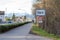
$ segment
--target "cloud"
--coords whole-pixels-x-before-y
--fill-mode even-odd
[[[21,9],[26,11],[27,12],[31,12],[32,2],[32,0],[0,0],[0,10],[3,10],[7,12],[7,13],[14,12],[18,12],[18,9]]]

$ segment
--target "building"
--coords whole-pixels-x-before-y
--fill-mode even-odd
[[[24,22],[24,17],[23,16],[21,17],[15,17],[15,21],[18,22]]]
[[[3,22],[4,20],[4,11],[0,11],[0,22]]]

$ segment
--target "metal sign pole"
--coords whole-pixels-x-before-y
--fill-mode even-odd
[[[46,15],[45,12],[45,10],[43,9],[39,9],[41,10],[36,10],[36,16],[39,17],[37,21],[38,21],[38,25],[39,23],[41,27],[42,26],[43,29],[43,25],[47,26],[45,24],[47,23],[45,21],[47,20],[45,18],[46,18],[45,15]],[[43,16],[44,18],[45,16],[44,20],[43,21]],[[43,22],[44,22],[44,23],[43,24]]]

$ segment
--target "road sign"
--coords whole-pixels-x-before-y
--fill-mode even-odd
[[[36,10],[36,15],[39,16],[45,16],[45,10]]]
[[[39,23],[43,23],[43,21],[39,21]]]
[[[43,17],[41,16],[37,16],[38,18],[38,23],[43,23]]]
[[[38,16],[38,19],[39,21],[43,19],[42,17]]]

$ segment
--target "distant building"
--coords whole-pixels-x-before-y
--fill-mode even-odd
[[[4,20],[4,11],[0,11],[0,22],[3,22]]]
[[[18,22],[23,22],[23,17],[15,17],[15,21]]]

